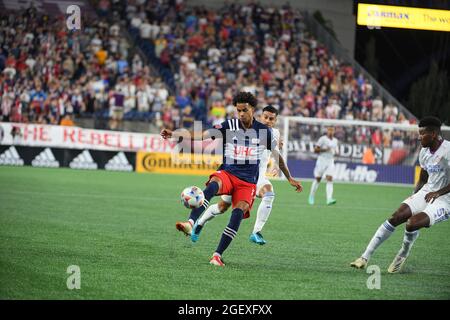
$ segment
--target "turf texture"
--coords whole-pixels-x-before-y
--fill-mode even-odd
[[[320,184],[314,207],[307,204],[310,182],[304,182],[305,191],[297,195],[290,185],[283,181],[273,181],[276,196],[272,213],[263,231],[267,244],[261,247],[248,241],[254,223],[259,200],[255,202],[251,217],[243,221],[237,236],[224,254],[225,268],[212,267],[208,262],[228,221],[229,213],[218,217],[204,227],[199,241],[195,244],[175,229],[175,221],[186,220],[189,213],[181,204],[179,198],[183,188],[190,185],[204,186],[206,177],[56,169],[0,167],[0,299],[209,299],[258,299],[300,300],[305,299],[450,299],[450,225],[448,221],[422,230],[402,273],[393,275],[387,273],[387,268],[401,246],[404,226],[400,227],[378,250],[368,264],[380,269],[381,289],[368,289],[367,283],[373,274],[350,268],[349,263],[360,255],[377,228],[399,205],[412,192],[412,188],[353,184],[334,184],[336,206],[325,205],[325,184]],[[81,288],[72,290],[67,288],[68,266],[79,266]]]

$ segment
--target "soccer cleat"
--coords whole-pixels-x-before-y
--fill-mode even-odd
[[[350,266],[358,269],[362,269],[366,267],[367,265],[367,260],[364,258],[360,257],[350,264]]]
[[[192,231],[192,226],[191,222],[187,221],[188,222],[177,222],[176,225],[176,229],[182,232],[187,236],[190,236]]]
[[[336,204],[337,200],[336,202],[336,199],[329,199],[331,200],[327,201],[327,205],[331,205]]]
[[[263,237],[261,233],[260,232],[256,232],[251,234],[249,239],[250,241],[260,245],[262,245],[266,244],[266,242]]]
[[[221,257],[222,256],[217,255],[213,255],[210,261],[210,264],[217,266],[224,267],[225,265],[222,260]]]
[[[198,241],[200,233],[202,229],[203,228],[196,228],[199,226],[197,221],[192,228],[191,235],[191,241],[195,243],[196,242]]]
[[[314,196],[312,196],[310,195],[308,199],[308,203],[311,205],[314,205]]]
[[[399,273],[401,270],[406,260],[406,257],[402,257],[397,255],[394,259],[390,266],[388,268],[388,273]]]

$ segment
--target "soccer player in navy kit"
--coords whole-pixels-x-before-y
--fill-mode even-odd
[[[254,112],[258,101],[251,93],[241,92],[234,97],[233,102],[238,114],[238,119],[228,120],[202,133],[200,137],[194,135],[194,139],[223,138],[223,163],[210,177],[204,190],[205,200],[203,206],[192,210],[188,222],[176,222],[176,228],[187,235],[191,234],[193,225],[207,207],[211,198],[217,195],[231,195],[233,210],[228,224],[223,233],[219,244],[210,261],[212,265],[224,266],[221,256],[236,235],[243,218],[248,218],[255,197],[256,185],[259,174],[259,161],[264,150],[271,150],[276,161],[283,161],[280,155],[275,149],[276,142],[270,128],[254,119]],[[167,129],[162,129],[161,136],[165,139],[173,137],[192,138],[185,132],[173,132]],[[293,179],[288,182],[299,192],[303,191],[299,181]]]

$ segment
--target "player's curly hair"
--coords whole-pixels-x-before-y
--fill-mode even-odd
[[[235,106],[239,103],[247,103],[253,107],[255,108],[257,105],[257,100],[255,96],[252,93],[248,92],[239,92],[238,94],[234,96],[233,101],[233,105]]]
[[[426,128],[426,130],[439,132],[442,124],[440,120],[436,117],[432,116],[428,116],[423,118],[419,121],[418,127],[421,128]]]

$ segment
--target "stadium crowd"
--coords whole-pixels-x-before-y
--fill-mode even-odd
[[[396,122],[409,122],[396,106],[384,103],[380,97],[374,94],[372,84],[361,75],[356,74],[351,65],[339,60],[305,30],[301,13],[286,5],[278,9],[263,7],[255,3],[244,5],[231,4],[215,11],[200,7],[188,8],[178,2],[148,1],[129,1],[120,8],[132,28],[138,28],[142,39],[155,43],[155,52],[163,64],[170,65],[177,80],[177,106],[183,110],[187,106],[197,110],[207,110],[208,122],[222,121],[226,115],[233,112],[231,101],[234,92],[241,90],[249,91],[257,95],[260,105],[271,104],[279,106],[281,115],[298,115],[308,117]]]
[[[94,116],[118,120],[125,118],[150,119],[153,111],[163,110],[169,99],[168,91],[160,78],[154,75],[138,54],[129,57],[130,45],[127,39],[121,36],[119,24],[108,24],[101,20],[83,21],[81,30],[67,30],[65,17],[54,18],[38,13],[35,8],[31,7],[25,11],[17,13],[5,13],[0,16],[0,117],[2,121],[43,123],[52,124],[73,124],[73,115],[86,116]]]
[[[394,105],[385,103],[374,91],[370,82],[353,70],[352,66],[336,58],[306,30],[301,13],[286,5],[279,8],[264,8],[253,1],[246,5],[228,4],[217,11],[200,7],[189,8],[180,0],[148,0],[116,1],[100,0],[98,4],[98,14],[103,17],[112,16],[124,20],[131,30],[139,30],[140,40],[152,42],[159,63],[171,69],[176,81],[176,90],[172,94],[165,84],[133,49],[134,45],[121,35],[121,20],[106,20],[84,21],[81,31],[68,31],[63,17],[55,19],[39,14],[32,8],[20,13],[0,15],[0,117],[2,121],[30,122],[59,124],[63,120],[70,124],[72,115],[99,117],[119,121],[123,119],[153,121],[159,127],[190,127],[195,119],[211,124],[221,121],[233,113],[232,96],[236,91],[249,91],[257,95],[260,105],[271,104],[278,106],[281,115],[339,119],[354,119],[406,123],[412,122]]]

